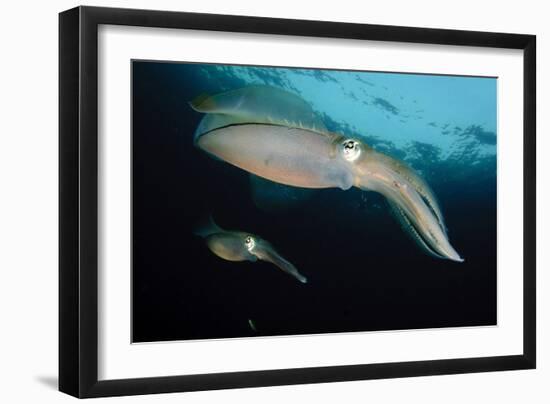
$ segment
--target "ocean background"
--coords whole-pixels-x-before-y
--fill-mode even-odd
[[[133,232],[132,303],[132,342],[308,334],[491,325],[497,324],[496,218],[497,78],[388,73],[140,61],[132,61],[132,228]],[[463,264],[435,258],[424,253],[393,218],[383,197],[370,191],[331,189],[285,195],[265,193],[253,199],[248,173],[212,158],[193,145],[193,134],[203,115],[191,109],[188,102],[203,92],[213,94],[254,84],[270,85],[295,93],[312,105],[329,130],[357,137],[378,150],[406,162],[427,181],[440,202],[451,243],[465,260]],[[303,285],[268,262],[227,262],[214,255],[193,231],[198,222],[210,213],[221,228],[251,232],[271,242],[310,281]]]

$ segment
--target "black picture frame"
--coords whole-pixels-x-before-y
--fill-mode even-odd
[[[536,36],[528,35],[403,27],[254,17],[91,7],[78,7],[59,14],[59,279],[59,391],[81,398],[299,384],[509,370],[535,368],[536,364],[536,254],[535,158],[536,84]],[[98,28],[100,24],[302,36],[325,38],[335,38],[518,49],[524,51],[523,126],[524,155],[523,160],[524,241],[523,276],[523,355],[489,357],[288,369],[98,381],[98,207]]]

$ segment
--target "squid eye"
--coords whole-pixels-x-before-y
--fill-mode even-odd
[[[244,239],[245,245],[249,251],[252,250],[255,246],[255,242],[253,238],[254,237],[248,236]]]
[[[347,150],[354,149],[356,145],[354,141],[350,140],[349,140],[344,143],[344,148]]]
[[[356,141],[352,139],[347,139],[342,142],[342,153],[344,158],[349,161],[353,161],[357,159],[361,153],[360,146],[359,142]]]

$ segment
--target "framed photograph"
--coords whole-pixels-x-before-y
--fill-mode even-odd
[[[59,390],[79,398],[524,369],[535,369],[535,43],[535,36],[525,35],[157,11],[80,7],[60,13],[60,257]]]

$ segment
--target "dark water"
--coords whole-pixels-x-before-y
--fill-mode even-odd
[[[433,142],[385,138],[381,125],[379,132],[371,128],[364,138],[380,150],[404,159],[423,174],[432,187],[442,207],[452,244],[466,262],[457,263],[428,256],[406,235],[391,215],[383,198],[377,194],[353,189],[345,191],[334,189],[318,191],[309,201],[285,211],[268,213],[261,210],[252,201],[247,173],[208,156],[193,145],[193,133],[202,116],[189,107],[188,101],[202,92],[214,93],[252,83],[265,83],[299,93],[301,84],[311,93],[312,79],[321,87],[334,85],[338,77],[329,73],[310,73],[303,82],[276,70],[256,69],[248,76],[229,67],[145,62],[133,62],[133,342],[403,329],[490,325],[496,324],[496,155],[486,147],[496,147],[495,133],[482,122],[472,119],[470,125],[434,122],[439,128]],[[308,278],[309,283],[301,284],[269,263],[228,262],[213,255],[193,230],[198,220],[210,212],[221,227],[254,233],[269,241]],[[396,100],[414,99],[404,92],[394,98],[371,94],[369,105],[396,122],[405,119],[404,104],[396,106]],[[344,131],[357,129],[357,124],[334,118],[326,111],[319,111],[330,130]],[[428,106],[422,126],[433,128]],[[370,76],[364,88],[383,87]],[[340,84],[344,87],[354,84],[341,79]]]

